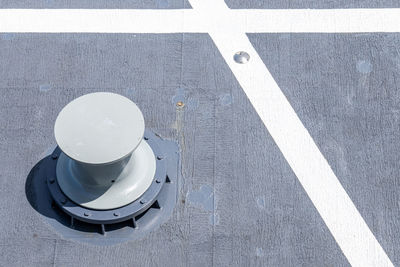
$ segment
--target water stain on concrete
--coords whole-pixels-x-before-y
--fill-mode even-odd
[[[39,86],[39,88],[40,92],[47,92],[51,90],[51,86],[48,84],[43,84]]]
[[[214,209],[214,197],[213,188],[209,185],[202,185],[198,191],[189,191],[187,194],[187,198],[186,198],[189,205],[197,207],[202,209],[206,211],[213,211]]]
[[[256,256],[259,257],[263,257],[264,256],[264,252],[262,248],[257,247],[256,250]]]
[[[256,203],[258,208],[262,210],[265,209],[265,197],[263,196],[259,196],[258,198],[257,196]]]
[[[368,60],[361,60],[357,62],[357,66],[356,67],[358,71],[359,72],[363,74],[368,74],[372,71],[373,67],[370,61]]]
[[[231,94],[223,94],[219,96],[219,103],[223,106],[227,106],[232,104],[233,103],[233,99]]]
[[[219,225],[220,218],[219,214],[218,214],[214,212],[214,213],[209,216],[209,224],[212,225]]]
[[[129,87],[125,89],[125,94],[127,97],[132,99],[134,96],[135,98],[136,92],[133,88],[131,88]]]

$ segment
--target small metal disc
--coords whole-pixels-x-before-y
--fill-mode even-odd
[[[250,59],[250,55],[246,52],[244,51],[240,51],[234,54],[234,58],[235,62],[241,64],[246,64]]]

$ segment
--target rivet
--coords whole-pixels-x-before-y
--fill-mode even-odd
[[[63,198],[65,199],[63,199],[60,201],[62,204],[66,204],[67,203],[67,199]]]
[[[117,217],[120,215],[117,213],[113,213],[114,216]]]
[[[144,139],[144,140],[148,140],[149,138],[145,136]]]
[[[248,63],[249,59],[250,61],[250,56],[247,52],[243,51],[238,51],[240,52],[235,53],[233,58],[235,62],[240,64],[244,64]]]
[[[84,216],[88,217],[90,214],[85,212],[84,215]]]
[[[157,156],[158,161],[159,160],[162,160],[164,158],[161,156]]]
[[[144,200],[140,200],[140,204],[145,204],[147,202]]]
[[[55,179],[54,178],[50,178],[49,182],[51,183],[49,184],[53,184],[55,181]]]
[[[156,179],[156,183],[160,183],[161,181],[158,179]]]
[[[52,154],[52,159],[54,159],[54,160],[58,158],[58,155],[56,154]]]

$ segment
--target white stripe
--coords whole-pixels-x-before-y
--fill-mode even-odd
[[[343,188],[324,157],[303,125],[288,101],[276,83],[263,62],[244,33],[230,34],[210,33],[213,40],[266,127],[310,198],[341,249],[351,265],[363,267],[370,266],[393,266],[391,262]],[[233,62],[233,54],[239,50],[247,51],[251,57],[249,63],[243,65]]]
[[[0,32],[93,32],[116,33],[162,33],[195,32],[206,33],[212,31],[227,33],[235,32],[264,33],[291,32],[400,32],[400,9],[318,9],[314,10],[306,9],[270,10],[232,10],[212,9],[220,12],[220,16],[213,16],[212,12],[204,21],[204,12],[190,9],[162,10],[102,9],[0,9]]]
[[[353,203],[343,188],[324,157],[275,81],[262,60],[257,53],[244,32],[231,32],[227,33],[221,32],[217,23],[209,33],[215,44],[246,94],[261,119],[297,177],[351,265],[363,267],[368,266],[394,266],[378,242]],[[207,16],[208,20],[213,20],[213,16],[224,17],[230,12],[225,5],[215,5],[215,0],[190,0],[191,5],[195,8],[200,8]],[[233,59],[233,54],[238,51],[247,51],[251,57],[247,64],[237,64]]]
[[[297,9],[275,10],[231,10],[234,17],[242,16],[246,16],[246,22],[244,32],[268,32],[272,33],[277,32],[318,32],[329,33],[368,32],[400,32],[400,9],[396,8],[390,9],[313,9]]]
[[[163,33],[186,32],[206,32],[204,27],[201,26],[200,19],[195,11],[182,9],[178,10],[140,10],[118,9],[0,9],[0,32],[49,32],[47,33],[72,32],[115,33]]]

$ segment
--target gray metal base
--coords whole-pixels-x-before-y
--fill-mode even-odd
[[[130,219],[132,220],[133,225],[136,225],[134,218],[153,205],[167,178],[166,170],[166,166],[162,150],[160,149],[159,145],[162,145],[162,140],[148,131],[145,134],[146,140],[157,157],[156,166],[156,172],[150,186],[139,198],[127,205],[119,208],[107,210],[95,210],[84,207],[77,204],[67,197],[61,189],[55,176],[48,176],[47,179],[49,190],[53,198],[56,205],[63,211],[72,217],[71,225],[73,223],[73,219],[78,219],[78,220],[94,224],[109,224],[121,222]],[[58,147],[52,154],[53,164],[46,167],[53,169],[55,173],[58,158],[61,152]]]
[[[50,156],[46,157],[33,168],[28,178],[26,186],[27,197],[32,206],[40,213],[45,216],[46,221],[52,225],[64,237],[80,241],[103,245],[118,243],[138,238],[167,220],[171,213],[176,202],[178,180],[178,165],[179,161],[177,144],[163,140],[151,132],[146,130],[144,138],[149,144],[157,156],[157,167],[156,174],[150,187],[139,199],[123,207],[110,210],[93,210],[78,205],[69,199],[60,189],[55,174],[56,163],[61,150],[57,147]]]

